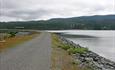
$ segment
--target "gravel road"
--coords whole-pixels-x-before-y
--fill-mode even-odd
[[[42,33],[37,37],[35,38],[30,41],[26,42],[15,47],[8,50],[8,51],[0,53],[0,70],[50,70],[51,60],[50,62],[51,58],[51,39],[50,35],[51,37],[50,33]]]

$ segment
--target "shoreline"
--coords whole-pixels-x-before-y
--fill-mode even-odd
[[[80,66],[86,66],[86,65],[90,66],[94,68],[94,70],[115,70],[115,62],[112,61],[108,59],[103,57],[92,51],[88,50],[88,52],[84,54],[80,54],[78,53],[73,55],[74,59],[75,59],[75,61],[80,63]],[[81,47],[81,48],[83,47],[78,44],[75,44],[75,43],[69,40],[68,40],[64,37],[59,34],[58,35],[62,42],[73,46],[76,47]]]

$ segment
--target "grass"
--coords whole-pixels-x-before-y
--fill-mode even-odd
[[[82,48],[80,47],[76,48],[70,48],[67,50],[69,54],[77,54],[75,53],[83,54],[87,52],[89,50],[87,48],[83,48],[82,46]]]
[[[63,45],[59,47],[65,50],[71,49],[70,48],[70,46],[66,44]]]
[[[52,50],[52,58],[51,56],[52,65],[51,70],[80,70],[80,68],[74,64],[72,63],[74,62],[72,56],[70,55],[68,55],[67,51],[63,50],[63,49],[67,49],[68,48],[62,47],[64,48],[62,49],[58,47],[60,47],[61,46],[65,44],[62,44],[60,40],[55,36],[57,35],[52,35],[52,42],[53,43],[52,47],[53,45]],[[66,44],[65,46],[67,46]]]
[[[15,46],[26,41],[30,40],[38,35],[38,33],[32,33],[31,35],[19,36],[12,37],[5,39],[5,42],[0,42],[0,52],[4,51],[6,48],[10,48]]]
[[[71,45],[65,44],[60,43],[60,45],[58,47],[63,49],[67,51],[68,51],[69,54],[77,54],[75,53],[83,54],[87,52],[88,50],[88,48],[80,47],[75,47]]]
[[[52,48],[52,58],[51,56],[52,65],[51,70],[91,70],[84,67],[84,68],[79,67],[78,63],[79,65],[79,62],[76,62],[74,58],[73,59],[72,55],[69,55],[68,52],[72,54],[79,53],[83,53],[87,51],[89,49],[83,48],[71,48],[73,47],[67,44],[63,44],[62,41],[59,40],[61,39],[57,38],[59,37],[54,34],[52,34],[52,45],[53,43]]]

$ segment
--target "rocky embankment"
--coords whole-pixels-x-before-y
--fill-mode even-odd
[[[79,63],[79,67],[80,66],[82,67],[87,66],[94,70],[115,70],[115,62],[114,62],[103,57],[89,50],[87,52],[82,54],[78,53],[74,54],[73,55],[75,59],[75,61]],[[59,35],[58,34],[59,38],[63,41],[62,42],[73,46],[74,47],[82,47],[78,44],[76,44],[69,40],[68,40],[65,38]]]

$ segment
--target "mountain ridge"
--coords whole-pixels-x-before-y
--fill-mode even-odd
[[[94,16],[85,16],[79,17],[63,18],[55,18],[47,20],[33,21],[25,21],[9,22],[0,22],[0,28],[1,28],[5,29],[3,28],[10,29],[15,29],[17,27],[24,27],[26,29],[32,29],[47,30],[54,30],[69,29],[76,29],[91,30],[115,30],[115,15],[96,15]]]

